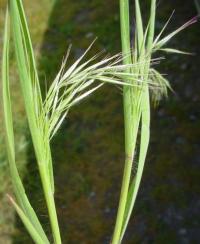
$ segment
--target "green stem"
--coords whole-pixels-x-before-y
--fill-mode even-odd
[[[123,93],[124,112],[125,146],[125,165],[123,177],[120,197],[118,210],[116,222],[113,237],[112,244],[119,244],[119,243],[124,216],[130,181],[132,168],[133,156],[133,145],[136,145],[133,141],[133,135],[129,132],[132,131],[132,120],[131,111],[132,113],[131,106],[131,88],[125,85]],[[122,52],[125,58],[123,60],[124,64],[128,64],[132,63],[130,53],[130,32],[129,9],[129,0],[120,0],[120,10],[121,30]]]
[[[42,133],[40,127],[39,128],[34,124],[35,125],[31,127],[31,134],[35,151],[36,156],[40,175],[41,180],[45,199],[48,211],[49,218],[51,226],[51,228],[55,244],[61,244],[61,239],[58,221],[55,203],[54,196],[54,186],[52,187],[51,175],[50,172],[52,173],[50,168],[49,170],[49,164],[48,159],[51,159],[51,154],[49,142],[45,147],[42,141],[42,137],[43,139]],[[30,124],[29,117],[28,115],[28,121],[30,126]],[[37,137],[33,135],[38,135]]]
[[[49,215],[53,236],[55,244],[61,244],[61,240],[55,205],[54,196],[53,182],[52,177],[52,172],[49,168],[49,161],[52,157],[48,157],[46,149],[49,153],[50,156],[50,149],[48,144],[45,148],[43,133],[44,133],[42,128],[38,126],[38,115],[35,110],[35,107],[38,106],[34,97],[34,87],[35,81],[38,88],[38,94],[39,98],[41,94],[39,88],[39,84],[33,53],[31,41],[22,2],[21,0],[13,0],[9,1],[10,5],[11,23],[12,25],[16,56],[18,67],[20,79],[21,86],[24,99],[26,113],[33,143],[38,164],[41,179]]]
[[[142,109],[142,123],[141,130],[140,151],[139,157],[138,170],[136,176],[132,184],[132,187],[130,187],[130,190],[132,190],[132,198],[129,205],[129,208],[127,216],[125,216],[125,220],[122,231],[121,236],[121,240],[122,240],[128,224],[134,205],[138,192],[141,181],[146,157],[149,143],[150,135],[150,105],[149,90],[148,86],[146,86],[143,93],[142,97],[142,101],[141,105]],[[144,72],[141,73],[148,74],[144,76],[144,81],[147,82],[150,65],[151,59],[152,46],[154,37],[155,24],[156,4],[156,0],[152,0],[151,3],[150,15],[149,26],[148,36],[147,43],[147,54],[149,55],[147,63],[143,66]],[[137,11],[136,10],[136,15],[140,11],[139,7]],[[140,5],[138,1],[136,1],[136,5]]]
[[[49,145],[46,145],[46,148],[42,143],[42,139],[39,138],[42,137],[42,133],[40,129],[33,123],[31,127],[30,116],[27,116],[33,142],[35,152],[37,160],[40,176],[42,184],[43,190],[44,195],[48,211],[49,218],[51,226],[51,228],[55,244],[61,244],[61,239],[58,221],[55,203],[54,196],[54,187],[52,187],[51,175],[49,174],[50,170],[49,167],[49,163],[47,159],[52,158],[46,154],[51,154]],[[48,152],[45,151],[48,150]],[[28,115],[28,110],[27,113]]]
[[[39,166],[40,174],[41,178],[44,192],[45,197],[48,210],[49,216],[50,221],[54,239],[55,244],[61,244],[61,240],[59,227],[58,223],[56,210],[54,198],[54,194],[52,190],[51,183],[49,180],[49,176],[45,166],[46,165],[42,164]]]

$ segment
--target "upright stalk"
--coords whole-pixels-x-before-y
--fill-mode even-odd
[[[52,231],[55,244],[61,244],[61,240],[60,233],[57,216],[55,204],[54,197],[54,193],[53,195],[52,189],[50,185],[49,179],[47,175],[46,169],[47,168],[44,167],[40,168],[40,174],[44,191],[44,193],[48,210]]]
[[[121,236],[121,240],[122,239],[128,224],[134,205],[138,192],[143,172],[145,160],[149,143],[150,135],[150,102],[149,89],[147,85],[146,85],[143,92],[142,96],[141,105],[141,121],[142,119],[141,128],[140,150],[138,166],[138,170],[136,176],[134,180],[134,186],[132,196],[128,213],[125,220]],[[150,66],[152,50],[153,41],[154,37],[155,22],[156,4],[156,0],[152,0],[151,3],[150,16],[148,34],[146,50],[144,50],[147,61],[143,66],[145,66],[141,69],[145,71],[140,74],[143,76],[143,80],[147,83]],[[141,10],[136,10],[136,17],[138,13]],[[136,1],[136,5],[139,5],[138,1]],[[142,24],[139,25],[142,26]]]
[[[39,82],[36,68],[34,58],[30,36],[21,0],[10,0],[9,2],[12,28],[13,30],[13,35],[15,50],[19,73],[21,86],[24,99],[25,103],[25,108],[27,116],[34,147],[39,169],[44,193],[49,215],[52,231],[55,244],[61,244],[61,240],[55,205],[54,196],[54,189],[52,175],[52,170],[50,166],[51,153],[49,143],[45,143],[44,138],[44,129],[40,125],[39,120],[39,116],[40,106],[42,105],[41,98],[41,92],[39,88]],[[35,94],[35,87],[37,87],[37,94]],[[38,106],[38,112],[35,111]]]
[[[138,54],[134,54],[135,58],[135,61],[139,61],[140,65],[139,69],[135,71],[139,73],[139,78],[143,80],[145,86],[140,90],[134,90],[129,87],[124,87],[124,114],[125,136],[125,165],[118,211],[115,229],[114,232],[112,244],[117,244],[121,243],[124,234],[135,202],[141,180],[142,175],[149,142],[150,130],[150,112],[149,89],[147,82],[151,58],[151,52],[154,34],[155,12],[156,0],[151,0],[151,9],[148,33],[147,46],[146,45],[146,34],[144,35],[142,19],[139,1],[135,0],[136,27],[135,40],[135,51]],[[125,57],[123,62],[126,64],[132,63],[130,52],[130,34],[129,11],[129,0],[120,0],[121,37],[122,43],[122,52]],[[130,185],[133,160],[138,133],[138,127],[141,122],[141,129],[140,148],[138,166],[137,172]],[[145,60],[145,63],[142,61]]]
[[[124,115],[124,119],[125,141],[125,165],[123,177],[120,197],[116,223],[113,236],[112,244],[119,244],[120,237],[123,223],[124,215],[126,207],[126,202],[128,194],[132,168],[133,154],[133,149],[132,145],[134,145],[133,141],[132,133],[130,133],[132,126],[132,120],[131,111],[132,113],[131,106],[131,88],[125,85],[123,92]],[[120,11],[121,31],[122,53],[124,56],[123,60],[124,64],[131,64],[130,47],[130,32],[129,9],[129,0],[120,0]]]

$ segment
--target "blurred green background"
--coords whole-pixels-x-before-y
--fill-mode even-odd
[[[170,55],[165,57],[158,69],[167,74],[175,93],[170,93],[168,99],[163,101],[152,113],[152,120],[151,141],[145,168],[144,175],[132,218],[123,243],[127,244],[154,243],[163,244],[167,243],[174,244],[200,243],[200,200],[199,196],[200,192],[199,180],[200,176],[200,105],[200,77],[199,72],[200,62],[199,58],[200,27],[198,23],[179,34],[171,43],[171,47],[176,47],[197,54],[193,56],[184,56]],[[56,199],[59,219],[62,235],[63,243],[78,244],[109,244],[112,232],[116,214],[123,168],[124,150],[123,143],[123,111],[121,91],[115,87],[107,85],[72,110],[52,143],[56,184]],[[102,50],[114,54],[120,51],[119,6],[117,0],[78,0],[74,1],[66,0],[37,0],[33,1],[23,0],[40,72],[40,77],[43,85],[52,81],[60,66],[69,44],[73,43],[69,64],[79,57],[94,39],[98,38],[89,55],[93,55]],[[18,164],[29,196],[48,233],[49,226],[38,174],[29,134],[26,123],[14,58],[12,49],[11,56],[11,79]],[[8,243],[23,244],[32,242],[7,200],[6,193],[12,193],[9,172],[7,166],[3,136],[2,119],[0,121],[0,244]],[[197,13],[193,1],[169,0],[159,1],[156,28],[157,33],[162,28],[172,11],[177,9],[167,31],[171,32]],[[0,55],[2,52],[2,37],[6,0],[0,0]],[[148,1],[142,1],[144,12],[147,17]],[[131,11],[133,13],[133,5]]]

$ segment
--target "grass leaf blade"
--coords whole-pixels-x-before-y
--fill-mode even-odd
[[[9,81],[9,18],[8,11],[7,9],[5,25],[4,40],[3,56],[2,65],[2,88],[3,96],[2,94],[3,100],[4,120],[6,136],[6,143],[7,147],[8,161],[10,169],[12,181],[15,194],[20,205],[29,220],[35,227],[40,236],[43,240],[43,243],[49,243],[49,242],[39,221],[27,197],[21,180],[16,166],[15,157],[14,133],[13,130],[13,122],[11,104],[10,94]]]
[[[36,244],[42,244],[46,243],[44,241],[39,234],[35,228],[35,227],[27,217],[26,215],[16,202],[9,196],[8,196],[10,201],[15,208],[15,209],[19,216],[29,233],[32,238]]]

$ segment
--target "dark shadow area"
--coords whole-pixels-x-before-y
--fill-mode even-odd
[[[170,46],[197,53],[197,56],[167,56],[168,60],[158,68],[169,74],[169,79],[176,94],[170,93],[168,100],[161,103],[153,113],[152,118],[151,142],[148,154],[144,176],[135,208],[124,242],[125,244],[156,243],[160,244],[169,243],[199,243],[200,237],[199,229],[200,225],[199,214],[200,203],[199,198],[200,158],[199,154],[200,148],[199,108],[200,102],[200,81],[198,69],[200,62],[198,58],[200,29],[198,24],[186,30],[173,40]],[[112,235],[119,195],[122,173],[124,153],[123,142],[123,120],[122,97],[119,91],[114,87],[107,85],[73,109],[68,116],[52,143],[52,148],[56,186],[56,202],[63,243],[78,244],[108,244]],[[104,49],[113,54],[120,51],[120,37],[118,5],[114,0],[105,1],[95,0],[81,0],[71,1],[64,0],[56,2],[50,17],[48,28],[44,37],[39,65],[41,72],[41,80],[52,81],[58,71],[69,44],[73,44],[69,63],[78,58],[94,39],[98,38],[88,57]],[[192,1],[169,0],[160,2],[157,21],[157,34],[173,10],[177,9],[173,20],[169,26],[169,31],[177,27],[195,15],[195,9]],[[49,231],[48,220],[39,183],[36,165],[31,148],[28,153],[30,158],[28,165],[28,173],[25,179],[27,183],[27,192],[35,209],[37,209],[42,221]],[[14,244],[32,243],[20,226],[20,236],[14,239]]]

